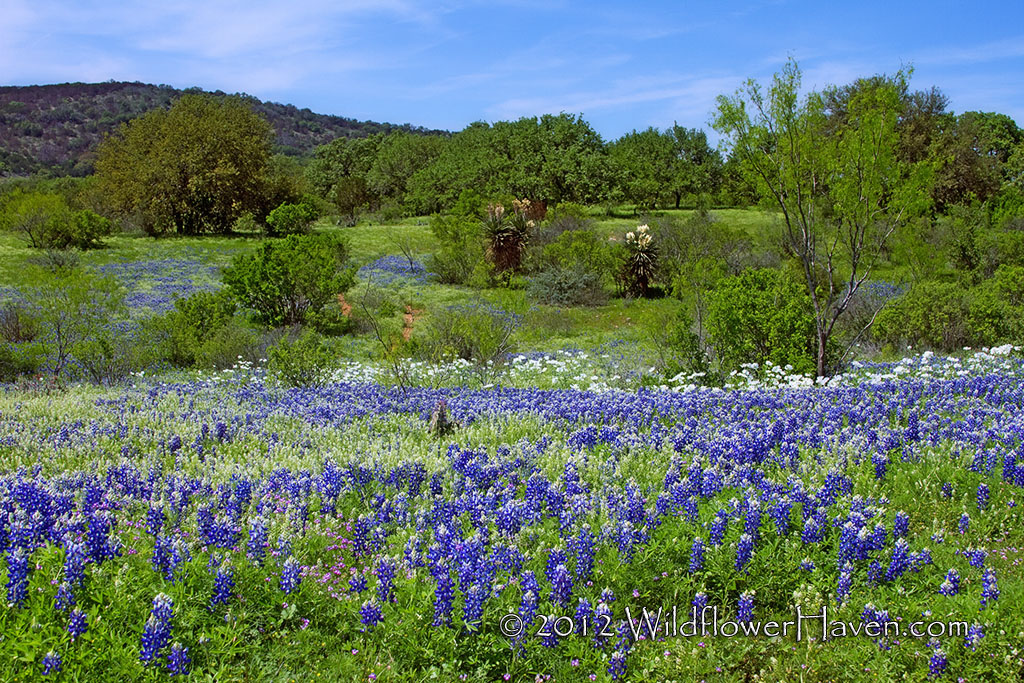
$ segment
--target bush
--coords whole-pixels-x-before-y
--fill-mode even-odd
[[[35,374],[38,370],[41,360],[33,345],[16,345],[0,340],[0,382],[9,383],[16,381],[19,376]]]
[[[924,346],[948,351],[962,348],[969,343],[965,322],[967,311],[963,287],[956,283],[925,281],[914,285],[908,292],[890,302],[879,312],[873,327],[873,335],[881,341],[896,346]]]
[[[235,302],[227,293],[223,292],[199,292],[187,298],[175,300],[175,309],[162,316],[153,319],[148,323],[149,327],[163,332],[164,357],[173,364],[184,367],[196,366],[201,358],[207,357],[209,349],[203,349],[220,329],[231,322],[236,308]]]
[[[424,334],[420,341],[419,352],[429,360],[436,361],[458,358],[471,361],[480,366],[500,364],[514,349],[513,334],[521,322],[521,316],[483,302],[476,302],[472,304],[450,307],[433,312],[426,321]]]
[[[693,330],[693,320],[681,307],[672,317],[657,316],[647,323],[650,338],[658,356],[657,369],[665,379],[671,379],[681,374],[691,375],[696,374],[704,374],[704,383],[712,383],[716,378],[711,377],[711,370],[704,347],[699,337]]]
[[[571,268],[553,267],[539,273],[529,280],[528,295],[537,302],[554,306],[596,306],[605,303],[608,297],[602,285],[601,278],[596,274],[580,268]]]
[[[242,306],[254,310],[257,322],[272,327],[301,324],[321,313],[327,306],[338,306],[338,295],[347,291],[354,281],[353,268],[342,269],[347,257],[345,245],[331,235],[291,235],[283,239],[264,242],[253,253],[239,255],[224,272],[223,281],[228,290]]]
[[[441,244],[441,248],[429,257],[427,267],[442,284],[466,284],[472,278],[475,268],[484,261],[485,251],[483,246],[481,224],[476,218],[453,214],[451,215],[436,215],[431,218],[430,225],[432,233],[436,236]]]
[[[749,269],[738,275],[723,278],[709,295],[707,318],[708,337],[723,369],[731,369],[743,363],[764,364],[767,360],[779,366],[792,365],[797,372],[815,372],[816,347],[815,324],[810,298],[803,286],[782,271],[773,269]]]
[[[102,246],[101,238],[113,233],[113,225],[110,220],[90,210],[86,209],[73,213],[67,223],[60,223],[54,226],[54,231],[49,237],[47,246],[51,248],[64,249],[72,247],[84,250]]]
[[[266,220],[266,234],[270,237],[281,237],[289,235],[307,233],[311,225],[319,216],[318,209],[310,202],[304,201],[297,204],[283,203],[269,213]]]
[[[589,229],[565,231],[542,249],[542,262],[547,266],[555,266],[565,269],[582,270],[593,274],[602,280],[614,271],[614,257],[608,242]]]
[[[307,329],[294,341],[286,337],[268,350],[268,371],[286,386],[294,387],[309,386],[322,386],[328,382],[337,366],[336,356],[322,337],[311,329]]]

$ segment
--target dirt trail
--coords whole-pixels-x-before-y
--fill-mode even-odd
[[[410,339],[413,329],[413,325],[416,319],[422,315],[423,311],[422,309],[413,309],[410,305],[406,305],[403,317],[404,323],[402,331],[403,338],[407,341]]]
[[[339,305],[341,309],[342,315],[347,318],[351,316],[352,309],[352,305],[347,301],[343,293],[338,293],[338,299]]]

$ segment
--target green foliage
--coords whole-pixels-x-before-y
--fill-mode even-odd
[[[589,229],[563,231],[552,243],[543,247],[542,256],[543,263],[557,266],[563,269],[573,269],[591,273],[602,279],[614,270],[614,259],[608,242]]]
[[[0,201],[0,227],[20,234],[31,247],[43,249],[65,249],[71,247],[86,249],[99,247],[101,238],[112,233],[112,224],[108,219],[88,209],[73,211],[61,194],[36,191],[24,191],[19,188],[6,194]]]
[[[522,316],[480,301],[465,305],[453,306],[435,311],[426,319],[425,332],[420,338],[419,354],[429,360],[436,361],[459,358],[470,361],[484,371],[502,363],[507,355],[514,350],[513,334],[521,322]]]
[[[275,345],[268,349],[268,372],[288,387],[322,386],[328,382],[337,365],[337,357],[323,338],[312,329],[306,329],[296,339],[283,338]]]
[[[572,306],[595,306],[604,304],[608,298],[599,275],[592,271],[569,267],[553,267],[541,271],[530,278],[527,291],[531,299],[544,304],[561,307]]]
[[[231,322],[236,308],[234,300],[225,291],[215,292],[199,292],[189,297],[175,301],[175,309],[146,323],[154,331],[162,332],[165,348],[164,357],[176,365],[186,367],[198,366],[201,360],[209,356],[206,346],[220,329]]]
[[[801,74],[792,60],[774,78],[766,92],[752,79],[733,97],[720,96],[713,126],[721,133],[744,178],[764,204],[780,214],[785,249],[799,262],[811,298],[817,343],[816,373],[824,376],[833,330],[896,230],[929,208],[930,166],[922,162],[909,164],[900,157],[899,117],[903,112],[907,75],[901,71],[891,79],[882,79],[856,87],[839,112],[829,107],[840,98],[835,87],[800,97]]]
[[[672,379],[681,374],[699,376],[704,384],[713,382],[716,378],[711,376],[711,369],[704,346],[699,336],[694,330],[694,322],[684,308],[680,306],[672,317],[655,316],[645,322],[645,328],[658,357],[657,369],[664,379]]]
[[[100,187],[113,207],[151,234],[167,233],[192,234],[227,231],[237,218],[246,211],[262,215],[267,188],[272,128],[241,99],[187,94],[167,110],[154,110],[123,126],[118,135],[107,139],[99,148],[96,166]]]
[[[317,208],[312,201],[303,201],[297,204],[283,203],[268,214],[266,221],[266,234],[270,237],[280,237],[308,232],[311,225],[320,216]]]
[[[726,277],[719,281],[715,290],[709,294],[706,325],[709,341],[723,369],[734,369],[742,363],[757,363],[761,365],[768,361],[780,366],[791,365],[796,372],[814,371],[816,346],[814,317],[809,296],[799,283],[778,269],[748,269],[739,275]]]
[[[875,337],[885,343],[895,346],[921,346],[944,351],[956,351],[966,346],[978,347],[1020,342],[1024,334],[1024,266],[1002,265],[996,271],[994,276],[973,287],[966,288],[960,283],[927,281],[915,284],[907,293],[887,304],[877,316],[873,330]]]
[[[127,311],[124,302],[125,292],[113,277],[101,277],[76,269],[56,273],[38,272],[25,293],[38,333],[34,343],[46,358],[53,376],[60,377],[66,373],[73,359],[85,360],[85,369],[95,381],[107,382],[126,374],[131,362],[118,360],[127,348],[123,338],[123,331],[114,326],[115,322],[126,317]]]
[[[430,229],[441,243],[441,248],[430,256],[427,265],[429,271],[436,274],[438,281],[444,284],[465,284],[469,281],[478,265],[485,260],[481,221],[474,217],[461,214],[444,215],[436,214],[430,220]]]
[[[347,257],[345,245],[338,238],[328,235],[314,234],[310,235],[292,235],[280,240],[269,240],[263,243],[252,253],[237,256],[230,267],[224,270],[223,281],[228,290],[242,306],[253,310],[257,321],[268,326],[298,325],[306,322],[308,316],[317,314],[329,305],[337,306],[337,295],[346,292],[355,280],[352,268],[343,269]]]

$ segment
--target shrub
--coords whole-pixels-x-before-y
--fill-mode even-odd
[[[600,279],[614,270],[614,258],[608,243],[591,230],[583,229],[563,232],[554,241],[543,248],[542,257],[544,263],[566,269],[582,270],[596,275]]]
[[[199,292],[187,298],[175,300],[175,309],[162,316],[153,319],[147,326],[163,332],[165,351],[164,357],[175,365],[186,367],[195,366],[207,353],[203,347],[214,337],[215,333],[231,321],[236,309],[235,302],[226,292],[222,292]]]
[[[554,267],[542,271],[530,279],[528,293],[532,299],[541,303],[554,306],[595,306],[607,302],[607,295],[602,285],[601,278],[595,273],[579,268],[570,268]]]
[[[33,345],[17,345],[0,340],[0,382],[7,383],[14,382],[20,376],[33,374],[37,372],[41,360]]]
[[[239,255],[224,272],[223,281],[228,290],[242,306],[254,310],[256,321],[268,326],[296,325],[307,321],[307,316],[317,316],[325,307],[338,305],[338,295],[347,291],[354,281],[354,270],[342,268],[346,261],[346,250],[342,242],[331,235],[291,235],[283,239],[264,242],[253,253]]]
[[[110,327],[126,318],[127,312],[124,302],[124,291],[114,278],[97,276],[80,270],[70,270],[57,273],[41,273],[26,291],[26,298],[39,332],[35,343],[46,358],[50,370],[56,378],[65,374],[74,358],[80,353],[86,354],[90,352],[88,345],[94,340],[109,338],[115,340],[122,334],[122,330]]]
[[[229,368],[242,361],[254,364],[266,356],[269,340],[276,339],[273,335],[269,337],[236,318],[233,318],[225,324],[215,329],[196,351],[195,362],[196,367],[219,369]]]
[[[471,304],[451,307],[434,311],[426,321],[425,333],[420,342],[420,353],[430,360],[441,360],[459,358],[471,361],[480,366],[500,364],[514,349],[512,335],[521,323],[521,316],[483,302],[476,302]]]
[[[438,281],[444,284],[466,284],[470,279],[477,265],[484,261],[484,249],[481,237],[480,222],[474,218],[461,215],[436,215],[431,218],[430,224],[431,230],[441,243],[442,247],[428,258],[427,269],[434,274]]]
[[[110,220],[90,210],[86,209],[73,213],[68,222],[56,225],[54,233],[50,236],[48,246],[52,248],[65,249],[72,247],[84,250],[101,246],[101,238],[110,235],[113,231],[113,225]]]
[[[949,350],[959,349],[969,343],[965,323],[967,312],[963,288],[960,284],[931,281],[925,281],[916,284],[906,293],[890,302],[879,312],[873,327],[873,333],[877,339],[889,344],[899,346],[905,345],[926,346],[936,349]]]
[[[797,372],[814,372],[816,365],[815,323],[810,298],[803,286],[782,271],[773,269],[749,269],[738,275],[723,278],[709,297],[706,322],[709,341],[716,353],[723,369],[733,368],[743,363],[764,363],[768,361],[780,366],[791,365]]]
[[[322,386],[328,382],[337,365],[336,356],[324,339],[312,329],[306,329],[298,338],[291,340],[286,337],[268,350],[268,371],[284,384],[291,387],[310,386]]]
[[[707,384],[715,379],[710,376],[710,367],[704,347],[699,337],[693,330],[693,321],[682,307],[672,317],[657,316],[647,323],[648,332],[658,357],[657,368],[665,379],[671,379],[680,374],[690,375],[703,373]]]
[[[304,201],[297,204],[289,203],[283,203],[269,213],[266,220],[266,234],[270,237],[280,237],[308,232],[311,225],[319,216],[317,209],[311,202]]]

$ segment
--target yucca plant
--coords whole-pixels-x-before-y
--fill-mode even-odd
[[[502,204],[488,204],[485,218],[483,219],[484,231],[488,241],[488,253],[498,273],[510,274],[520,269],[530,233],[535,223],[529,218],[530,200],[513,200],[511,214],[507,215]]]
[[[646,296],[649,289],[650,283],[654,276],[658,254],[649,227],[645,224],[626,234],[625,245],[627,249],[627,255],[623,270],[623,279],[628,293],[635,296]]]

